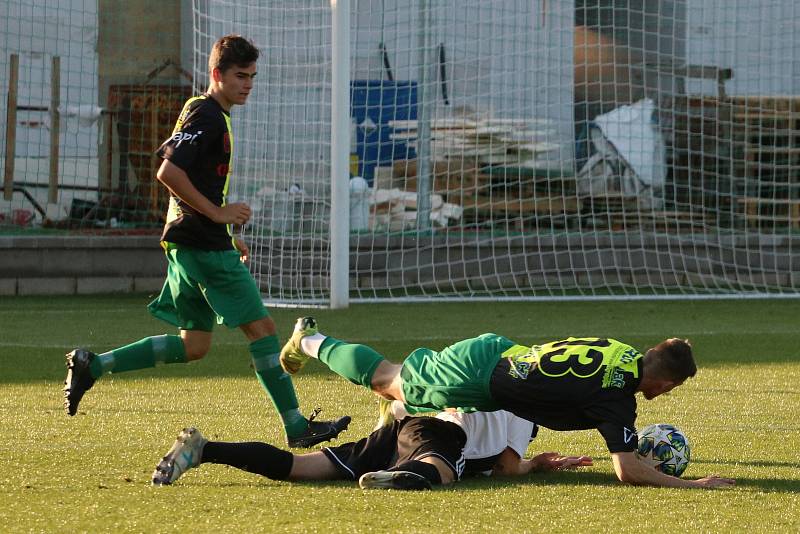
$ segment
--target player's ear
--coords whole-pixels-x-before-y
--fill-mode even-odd
[[[220,69],[215,67],[211,72],[212,80],[215,82],[219,83],[222,79],[222,73]]]

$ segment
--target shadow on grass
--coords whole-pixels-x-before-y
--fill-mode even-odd
[[[191,378],[256,377],[250,363],[250,358],[245,349],[241,355],[210,355],[201,360],[184,364],[160,365],[156,367],[109,375],[99,380],[105,380],[111,375],[115,381],[133,380],[152,377]],[[9,358],[5,357],[0,358],[0,384],[16,384],[42,382],[63,382],[66,375],[65,358],[62,353],[43,355],[22,355]],[[333,379],[341,379],[322,364],[314,360],[304,367],[299,376],[320,377],[328,375]]]
[[[551,473],[536,473],[519,477],[496,477],[468,476],[455,484],[434,488],[439,491],[490,491],[502,488],[510,488],[522,486],[590,486],[598,488],[626,488],[612,473],[570,471]],[[219,484],[199,482],[192,482],[193,485],[221,488],[229,487],[234,488],[270,489],[278,485],[290,484],[294,486],[313,488],[349,488],[358,489],[357,482],[350,480],[290,481],[275,481],[254,474],[251,482],[234,482]],[[800,493],[800,480],[780,478],[737,478],[735,488],[739,490],[778,493]],[[645,491],[656,488],[640,487],[637,491]]]
[[[740,465],[758,467],[784,467],[796,469],[800,469],[800,462],[779,462],[768,460],[700,460],[692,460],[692,464],[696,465],[699,464],[707,464],[711,465],[715,464],[726,465]]]

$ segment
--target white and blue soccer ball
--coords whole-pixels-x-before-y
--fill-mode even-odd
[[[663,473],[673,476],[680,477],[687,467],[690,461],[690,444],[684,433],[673,425],[660,423],[648,426],[638,433],[638,447],[637,452],[639,459]]]

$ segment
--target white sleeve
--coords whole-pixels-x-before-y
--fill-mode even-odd
[[[533,430],[534,424],[507,411],[507,446],[519,454],[520,458],[524,458],[526,452],[531,438],[531,434]]]

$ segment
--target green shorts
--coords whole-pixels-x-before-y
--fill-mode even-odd
[[[493,371],[500,360],[501,354],[515,344],[506,338],[495,334],[484,334],[475,338],[460,341],[438,352],[423,348],[418,349],[411,353],[402,364],[401,375],[406,404],[413,412],[415,408],[439,410],[447,408],[459,408],[464,411],[493,411],[499,408],[490,395],[489,382]]]
[[[240,260],[239,252],[235,250],[209,251],[168,244],[165,248],[168,261],[167,277],[159,297],[147,306],[152,315],[184,330],[212,331],[215,323],[233,328],[265,317],[269,314],[263,304],[260,293],[250,272]]]

